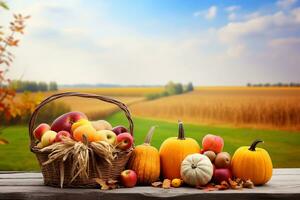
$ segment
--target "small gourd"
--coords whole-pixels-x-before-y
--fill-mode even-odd
[[[181,165],[181,176],[184,182],[192,186],[201,186],[205,185],[212,179],[213,173],[213,166],[210,160],[207,156],[197,153],[196,154],[188,155],[183,161]]]
[[[178,137],[171,137],[165,140],[162,144],[159,151],[160,155],[161,166],[162,174],[164,179],[169,179],[171,180],[177,178],[181,179],[180,171],[182,162],[186,156],[192,154],[201,152],[200,151],[200,147],[196,140],[195,140],[191,138],[185,138],[184,133],[183,125],[181,121],[179,121],[179,128]]]
[[[128,163],[128,168],[133,170],[136,172],[138,180],[138,184],[141,185],[149,185],[154,182],[158,180],[159,180],[160,172],[160,159],[158,150],[150,144],[155,128],[155,126],[153,126],[149,131],[145,139],[144,144],[143,144],[136,146],[132,153]]]
[[[257,144],[264,141],[259,140],[255,140],[250,147],[244,146],[237,149],[234,154],[232,158],[231,165],[232,171],[234,176],[240,178],[244,180],[250,179],[254,184],[255,185],[262,185],[268,182],[272,176],[272,171],[273,167],[271,159],[267,151],[261,148],[256,148]]]

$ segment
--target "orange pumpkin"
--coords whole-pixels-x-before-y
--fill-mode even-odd
[[[234,176],[240,178],[244,180],[250,179],[255,185],[260,185],[264,184],[268,182],[272,176],[272,171],[273,167],[271,159],[267,151],[261,148],[256,148],[257,144],[264,141],[259,140],[255,140],[250,147],[244,146],[236,150],[232,158],[231,165],[232,171]]]
[[[165,179],[169,179],[171,180],[177,178],[181,179],[180,171],[182,162],[186,156],[192,154],[201,152],[200,151],[200,147],[196,140],[195,140],[191,138],[185,138],[183,125],[181,121],[179,121],[179,128],[178,137],[172,137],[165,140],[162,144],[159,151],[160,157],[162,174]]]
[[[128,168],[133,170],[137,173],[138,183],[138,184],[143,185],[149,185],[153,182],[158,180],[160,175],[160,159],[158,150],[154,147],[150,145],[150,144],[155,127],[153,126],[148,133],[145,140],[143,144],[136,146],[131,155],[130,159],[128,163]]]

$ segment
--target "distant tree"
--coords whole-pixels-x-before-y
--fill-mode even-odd
[[[176,83],[175,86],[175,94],[179,94],[183,93],[183,85],[180,83]]]
[[[251,87],[253,85],[251,83],[247,83],[247,87]]]
[[[28,91],[37,92],[38,90],[38,86],[37,82],[33,81],[29,81],[28,84]]]
[[[195,90],[194,89],[193,85],[190,81],[186,86],[186,87],[185,91],[188,92]]]
[[[165,91],[170,95],[172,95],[176,94],[176,84],[173,82],[171,81],[167,83],[165,87]]]
[[[44,82],[39,82],[38,85],[38,90],[41,91],[48,91],[48,84]]]
[[[50,82],[49,85],[49,91],[57,91],[58,89],[58,87],[56,82]]]

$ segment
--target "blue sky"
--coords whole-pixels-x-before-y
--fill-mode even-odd
[[[0,16],[5,22],[9,21],[11,12],[19,12],[31,15],[25,35],[22,39],[20,47],[14,51],[16,59],[10,73],[10,77],[46,81],[55,80],[61,84],[88,83],[142,84],[144,85],[163,84],[171,80],[185,83],[191,81],[197,85],[244,85],[248,82],[288,82],[293,81],[300,82],[300,65],[300,0],[256,1],[252,0],[236,1],[173,0],[84,0],[54,0],[50,1],[42,0],[16,0],[9,2],[10,12],[1,11]]]

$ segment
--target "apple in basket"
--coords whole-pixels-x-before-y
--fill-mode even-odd
[[[133,144],[133,138],[131,134],[129,133],[122,133],[118,135],[117,136],[117,146],[119,149],[126,150],[130,148]]]
[[[48,146],[54,143],[56,138],[57,133],[54,131],[48,130],[50,131],[47,131],[42,135],[41,140],[41,146],[44,147]]]
[[[71,138],[71,134],[67,131],[59,131],[56,136],[55,141],[56,142],[61,142],[62,141],[62,137],[66,137]]]
[[[118,135],[125,132],[128,132],[127,128],[126,128],[123,126],[120,125],[115,127],[111,130],[117,135]]]
[[[115,133],[109,130],[99,130],[101,131],[97,131],[94,137],[94,140],[95,142],[100,141],[105,141],[110,144],[113,145],[116,143],[117,139],[117,137]]]
[[[69,112],[62,115],[56,119],[54,121],[51,126],[51,130],[58,132],[64,130],[70,132],[71,132],[71,128],[73,124],[81,119],[87,119],[87,117],[84,113],[76,111],[71,111],[73,112]]]
[[[81,119],[72,124],[71,128],[71,132],[69,133],[74,133],[75,129],[76,129],[81,126],[86,125],[91,125],[91,122],[89,120],[85,119]]]
[[[48,124],[44,123],[43,123],[39,125],[38,125],[33,132],[34,137],[38,140],[41,141],[41,138],[43,134],[47,131],[51,129],[51,128]]]

